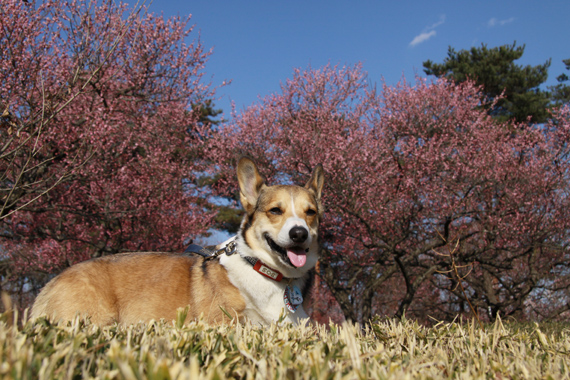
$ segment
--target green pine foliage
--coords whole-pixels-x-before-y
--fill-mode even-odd
[[[569,77],[566,73],[562,73],[557,77],[557,81],[560,83],[555,86],[550,86],[549,89],[551,92],[551,98],[554,106],[561,106],[570,103],[570,85],[566,84],[569,80]],[[566,65],[566,70],[570,70],[570,58],[562,61]]]
[[[457,82],[472,80],[482,87],[490,101],[487,105],[490,114],[500,121],[514,119],[519,122],[526,122],[530,118],[532,123],[544,123],[549,116],[548,110],[549,94],[538,87],[547,80],[547,71],[550,65],[550,59],[541,65],[533,66],[528,65],[524,66],[514,63],[524,54],[525,45],[516,47],[516,42],[511,45],[505,45],[489,49],[484,43],[481,47],[474,47],[469,50],[457,51],[449,46],[448,55],[441,64],[428,60],[423,63],[425,73],[439,77],[446,77]]]

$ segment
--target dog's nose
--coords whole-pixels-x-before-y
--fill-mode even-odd
[[[291,240],[297,243],[301,243],[305,241],[306,240],[308,236],[308,232],[305,228],[297,226],[290,229],[289,233],[289,237],[290,235]]]

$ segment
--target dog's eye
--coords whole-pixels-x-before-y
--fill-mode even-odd
[[[308,209],[306,212],[306,213],[308,216],[312,216],[316,215],[317,212],[316,211],[312,209]]]
[[[275,207],[271,209],[268,211],[272,214],[277,215],[282,215],[283,213],[281,209],[277,207]]]

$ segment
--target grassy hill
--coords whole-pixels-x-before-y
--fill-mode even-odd
[[[155,322],[126,327],[117,325],[101,328],[79,319],[67,325],[52,324],[45,320],[14,326],[10,315],[3,313],[0,324],[0,377],[8,379],[74,379],[89,378],[112,379],[403,379],[570,379],[570,325],[526,325],[497,322],[483,331],[475,324],[441,324],[428,328],[410,321],[380,320],[363,329],[350,324],[313,327],[308,326],[294,327],[290,325],[262,327],[248,323],[210,326],[198,321],[184,326],[179,322]]]

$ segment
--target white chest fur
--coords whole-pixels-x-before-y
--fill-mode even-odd
[[[246,305],[244,312],[247,318],[254,322],[264,324],[268,324],[279,319],[280,316],[284,313],[286,321],[292,322],[297,324],[308,317],[301,304],[294,314],[286,309],[284,301],[284,295],[286,286],[297,286],[302,288],[305,280],[301,279],[292,280],[290,283],[287,279],[277,282],[254,271],[252,265],[247,262],[237,254],[230,256],[224,255],[220,256],[220,264],[226,268],[230,282],[237,287],[244,298]]]

